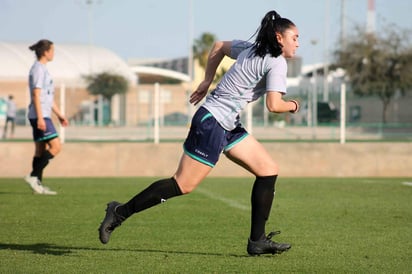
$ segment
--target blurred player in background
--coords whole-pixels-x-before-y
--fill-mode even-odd
[[[61,150],[61,143],[51,118],[53,112],[63,126],[68,126],[68,121],[61,112],[54,101],[54,87],[53,80],[47,69],[46,64],[54,59],[54,43],[48,40],[42,39],[28,48],[35,52],[37,59],[30,69],[29,77],[30,101],[28,113],[28,118],[33,130],[33,138],[35,146],[35,150],[32,162],[32,170],[30,175],[26,176],[25,180],[30,186],[35,194],[55,195],[57,193],[42,185],[43,173],[44,168],[48,165],[49,161],[55,157]]]
[[[13,95],[9,95],[7,103],[6,119],[4,127],[3,135],[3,139],[6,139],[7,137],[8,126],[9,122],[11,124],[10,133],[10,137],[12,138],[14,137],[15,123],[16,114],[17,108],[15,103],[13,99]]]
[[[262,20],[254,43],[236,40],[215,42],[209,56],[204,79],[190,97],[190,103],[197,104],[205,97],[214,78],[218,66],[225,55],[237,60],[217,86],[207,97],[192,119],[191,127],[184,144],[184,151],[176,172],[172,177],[155,182],[124,204],[114,201],[108,204],[105,217],[99,229],[99,236],[102,243],[107,243],[113,230],[134,213],[142,211],[176,196],[187,194],[193,191],[209,173],[218,161],[219,156],[222,152],[231,160],[256,176],[251,196],[251,230],[246,250],[250,255],[271,254],[280,253],[289,249],[292,245],[285,243],[278,243],[271,240],[272,236],[280,232],[265,233],[265,227],[273,202],[278,169],[277,164],[262,145],[244,129],[240,122],[240,114],[247,104],[256,100],[262,96],[266,96],[266,105],[269,111],[278,113],[289,112],[296,113],[300,107],[296,100],[287,101],[282,98],[286,93],[287,64],[285,58],[293,57],[298,46],[298,28],[289,20],[281,17],[274,10],[266,14]]]

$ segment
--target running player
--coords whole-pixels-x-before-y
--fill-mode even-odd
[[[299,108],[298,102],[293,100],[287,101],[282,97],[286,92],[286,80],[287,64],[285,58],[293,57],[298,46],[298,28],[289,20],[281,17],[274,11],[270,11],[263,18],[254,43],[236,40],[215,43],[209,55],[204,79],[190,97],[190,103],[197,104],[206,96],[219,64],[225,55],[237,60],[217,86],[207,97],[192,119],[191,127],[184,144],[184,151],[176,172],[171,178],[163,179],[155,182],[124,204],[115,201],[108,203],[105,217],[99,228],[100,241],[106,245],[113,230],[130,216],[174,197],[192,192],[210,172],[217,162],[222,152],[235,163],[243,167],[256,176],[251,195],[251,230],[246,251],[251,255],[270,254],[280,253],[289,249],[291,244],[272,242],[271,237],[279,232],[265,233],[265,225],[269,215],[274,197],[275,185],[278,173],[278,166],[263,146],[252,136],[248,134],[241,124],[239,116],[247,104],[265,95],[268,110],[275,113],[289,112],[296,113]]]

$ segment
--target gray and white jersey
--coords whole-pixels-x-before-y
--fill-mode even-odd
[[[15,118],[16,117],[16,113],[17,109],[16,104],[15,105],[14,101],[10,100],[8,101],[7,102],[7,109],[6,116],[11,118]]]
[[[234,40],[232,43],[230,57],[237,60],[226,73],[215,89],[207,97],[205,102],[202,106],[206,108],[215,118],[223,128],[230,131],[240,124],[240,114],[247,104],[256,100],[267,92],[272,91],[286,93],[287,64],[285,58],[281,55],[276,58],[267,53],[263,58],[254,54],[254,50],[251,43],[246,41]]]
[[[47,69],[46,65],[36,61],[32,66],[30,70],[29,77],[30,102],[28,116],[29,119],[34,119],[38,118],[34,107],[33,100],[33,92],[35,88],[41,89],[40,102],[41,104],[42,114],[44,118],[50,118],[51,116],[52,108],[54,100],[54,86],[53,81]]]

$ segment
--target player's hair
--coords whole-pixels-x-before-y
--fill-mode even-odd
[[[272,10],[267,13],[263,18],[260,26],[257,30],[253,36],[257,34],[255,42],[254,41],[255,54],[262,57],[268,53],[273,57],[277,57],[282,54],[282,46],[278,42],[276,37],[276,33],[283,34],[288,28],[296,26],[293,22],[286,18],[282,18],[276,11]]]
[[[41,39],[43,40],[40,40],[36,43],[30,46],[29,49],[36,52],[35,53],[38,60],[39,59],[44,55],[44,53],[50,49],[51,45],[53,45],[53,41],[52,43],[51,41],[46,39]]]

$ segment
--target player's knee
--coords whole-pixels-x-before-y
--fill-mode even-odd
[[[196,185],[194,184],[186,183],[182,183],[178,181],[177,182],[179,187],[183,195],[184,194],[188,194],[192,192],[196,187]]]
[[[279,173],[279,169],[277,164],[276,162],[272,162],[270,163],[266,163],[260,167],[257,171],[255,175],[258,176],[269,176],[276,175]]]
[[[277,164],[278,163],[274,163],[271,168],[272,170],[272,175],[277,175],[279,172],[279,168]]]
[[[51,153],[55,156],[61,152],[61,147],[56,147],[52,149],[51,148]]]
[[[60,153],[61,149],[61,144],[56,142],[57,143],[53,143],[53,145],[51,145],[49,149],[50,153],[54,155],[55,156]]]
[[[180,187],[182,194],[188,194],[192,192],[195,188],[196,187],[188,186],[180,186]]]

